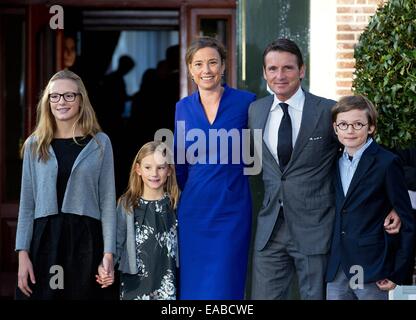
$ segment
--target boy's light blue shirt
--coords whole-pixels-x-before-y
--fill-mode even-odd
[[[349,160],[349,156],[345,148],[342,155],[339,160],[339,170],[343,189],[344,195],[346,195],[352,179],[356,170],[361,157],[364,152],[374,140],[370,137],[364,145],[358,150],[356,152],[351,160]]]
[[[113,156],[111,142],[106,134],[99,132],[82,150],[75,161],[68,181],[61,209],[62,212],[88,216],[101,221],[105,253],[115,253],[116,223],[116,207]],[[51,215],[58,214],[56,183],[58,171],[58,165],[56,157],[50,145],[48,150],[50,157],[46,162],[39,160],[37,155],[32,152],[32,148],[36,142],[36,137],[31,136],[26,143],[24,153],[21,190],[15,250],[24,250],[29,251],[33,233],[33,227],[34,219]]]

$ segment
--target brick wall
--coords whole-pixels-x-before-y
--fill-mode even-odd
[[[354,46],[358,41],[360,35],[364,29],[368,24],[370,18],[375,12],[378,6],[388,1],[386,0],[337,0],[337,8],[336,19],[337,23],[336,40],[337,47],[336,54],[336,94],[338,97],[351,94],[352,80],[352,75],[354,71],[355,61],[354,56]]]

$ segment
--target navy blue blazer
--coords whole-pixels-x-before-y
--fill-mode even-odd
[[[349,280],[355,273],[350,273],[350,266],[359,265],[363,267],[364,275],[364,283],[373,282],[387,278],[397,284],[402,284],[414,262],[413,250],[415,231],[415,218],[413,214],[402,168],[398,157],[392,153],[380,147],[374,140],[363,153],[346,195],[344,197],[339,170],[339,165],[337,160],[337,171],[335,179],[336,199],[336,212],[335,225],[327,272],[326,281],[333,281],[340,266]],[[388,235],[383,228],[384,220],[393,207],[401,219],[402,226],[398,235]]]

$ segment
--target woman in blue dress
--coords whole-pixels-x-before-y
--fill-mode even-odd
[[[195,93],[179,101],[176,106],[175,123],[175,154],[178,183],[182,191],[178,208],[179,232],[178,236],[180,269],[179,284],[179,299],[244,299],[244,293],[251,226],[251,199],[248,178],[243,172],[244,164],[242,156],[242,132],[247,126],[248,107],[255,99],[255,95],[249,92],[237,90],[221,84],[224,71],[226,54],[223,45],[214,38],[200,37],[191,44],[186,55],[186,62],[191,76],[198,89]]]

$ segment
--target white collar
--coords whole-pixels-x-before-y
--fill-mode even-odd
[[[284,102],[294,109],[301,112],[303,111],[303,102],[305,98],[305,96],[301,86],[299,86],[299,87],[295,94],[291,96],[288,100],[284,101]],[[274,111],[279,104],[283,102],[283,101],[280,101],[277,97],[275,93],[274,96],[274,100],[270,110],[270,112]]]

